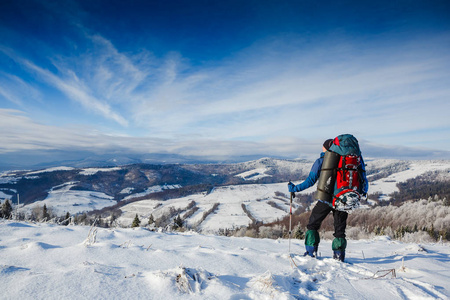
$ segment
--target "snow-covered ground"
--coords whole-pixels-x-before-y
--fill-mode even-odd
[[[408,180],[422,175],[429,172],[436,171],[441,171],[450,170],[450,161],[438,161],[434,162],[426,161],[414,161],[409,164],[409,168],[407,170],[396,173],[384,178],[375,181],[370,183],[369,189],[369,193],[374,193],[379,192],[385,196],[381,200],[385,199],[389,199],[388,195],[399,191],[396,183],[403,182]]]
[[[61,166],[60,167],[56,167],[39,170],[26,173],[28,174],[26,175],[34,175],[47,172],[64,171],[70,171],[75,169],[73,167],[69,167]]]
[[[272,176],[265,173],[270,170],[267,168],[257,168],[255,169],[241,173],[237,175],[234,176],[239,177],[240,177],[244,179],[245,180],[257,180],[265,177],[269,177]]]
[[[120,193],[127,196],[123,199],[128,201],[138,197],[145,197],[145,200],[129,204],[121,208],[123,213],[118,220],[121,225],[129,226],[137,213],[142,221],[152,215],[155,219],[169,212],[171,208],[182,210],[182,217],[186,212],[188,206],[193,200],[197,209],[186,220],[186,224],[204,232],[216,232],[220,229],[230,229],[248,225],[252,222],[246,211],[255,219],[265,223],[274,221],[288,215],[289,204],[287,183],[277,183],[275,184],[251,184],[217,187],[209,194],[198,194],[162,201],[152,199],[152,194],[168,189],[178,189],[181,185],[161,185],[149,186],[143,191],[136,191],[133,186],[125,187]],[[398,191],[397,183],[434,171],[441,172],[439,176],[448,177],[450,169],[450,161],[424,161],[374,160],[366,159],[368,170],[379,170],[379,174],[375,173],[369,176],[377,176],[381,174],[393,174],[370,183],[369,194],[377,192],[381,194],[380,200],[389,199],[391,193]],[[27,205],[22,209],[26,212],[30,212],[36,205],[46,205],[59,215],[69,212],[73,214],[99,209],[116,204],[112,197],[103,193],[89,191],[69,190],[74,185],[66,183],[61,186],[53,188],[45,200]],[[241,164],[244,171],[234,176],[242,177],[248,182],[270,176],[274,173],[307,175],[313,162],[277,160],[266,158]],[[4,172],[0,174],[0,184],[13,184],[25,175],[26,178],[39,177],[45,172],[72,170],[76,169],[65,167],[60,167],[36,171],[32,171],[18,175],[14,172]],[[89,168],[79,169],[79,174],[88,176],[101,172],[115,171],[121,168]],[[17,191],[9,187],[0,189],[0,198],[11,198]],[[204,218],[204,213],[210,210],[216,203],[220,204],[215,211]],[[301,193],[313,193],[317,190],[314,186]],[[292,177],[293,182],[297,184],[302,181]],[[147,221],[143,221],[142,225],[146,225]],[[298,208],[295,202],[293,208]]]
[[[286,182],[275,184],[252,184],[217,187],[208,195],[200,194],[163,201],[152,200],[149,192],[149,200],[144,200],[127,205],[121,208],[123,213],[119,219],[120,225],[129,226],[137,213],[141,219],[147,219],[151,214],[156,218],[168,211],[170,207],[177,209],[184,209],[191,201],[195,201],[197,207],[199,208],[196,213],[186,219],[186,224],[203,232],[216,232],[220,229],[231,229],[249,225],[252,221],[244,211],[241,204],[245,204],[246,208],[255,219],[266,223],[281,219],[287,215],[289,207],[288,190]],[[409,167],[404,171],[398,172],[384,178],[369,183],[369,193],[381,193],[380,200],[388,200],[391,193],[398,191],[397,184],[424,174],[428,172],[450,170],[450,161],[415,161],[408,163]],[[251,174],[257,174],[256,176],[265,176],[265,170],[256,165],[254,170],[236,175],[245,178],[252,178]],[[399,163],[399,160],[381,160],[379,161],[369,161],[368,165],[376,164],[382,169]],[[220,204],[216,211],[199,224],[204,212],[208,211],[216,203]],[[304,194],[314,193],[317,187],[312,187],[300,193]],[[296,185],[302,181],[293,181]],[[298,207],[294,201],[294,210]],[[135,194],[128,197],[136,197]],[[286,196],[278,196],[282,194]]]
[[[121,208],[123,213],[119,219],[120,225],[129,226],[137,213],[141,220],[146,219],[152,214],[156,219],[168,211],[170,207],[177,209],[186,208],[191,201],[195,201],[198,211],[186,220],[187,227],[194,226],[203,232],[216,232],[220,229],[231,229],[249,225],[252,221],[243,210],[242,203],[254,218],[265,223],[274,221],[288,215],[289,201],[287,197],[288,191],[286,182],[277,184],[253,184],[218,187],[206,195],[200,194],[163,201],[151,200],[151,194],[148,199],[132,203]],[[370,183],[369,188],[369,193],[381,192],[381,199],[389,199],[388,195],[398,190],[397,183],[419,176],[428,172],[450,170],[450,161],[438,161],[434,162],[426,161],[415,161],[410,164],[407,170],[395,173],[387,177]],[[199,224],[204,212],[208,211],[216,203],[220,204],[216,211]],[[314,193],[317,187],[312,187],[300,193],[304,194]],[[380,161],[387,166],[399,162],[395,160]],[[263,174],[262,169],[258,168],[253,171],[259,174]],[[238,176],[242,176],[253,173],[249,171]],[[294,201],[294,210],[298,207]],[[297,184],[302,181],[293,181]]]
[[[7,199],[11,198],[11,195],[9,194],[7,194],[2,191],[4,189],[0,189],[0,199]],[[5,190],[7,190],[6,188]]]
[[[176,189],[181,187],[181,185],[158,185],[156,186],[152,186],[146,189],[144,192],[140,193],[136,193],[126,197],[122,200],[128,200],[134,198],[142,197],[147,196],[151,194],[160,192],[164,190],[171,189]],[[121,193],[124,194],[128,192],[129,193],[133,191],[133,188],[127,188],[123,190],[122,189]]]
[[[73,215],[74,214],[95,210],[99,210],[105,207],[112,206],[117,203],[112,197],[100,192],[88,191],[70,190],[76,184],[72,182],[68,182],[68,183],[55,187],[50,191],[46,199],[25,206],[21,211],[25,210],[28,214],[35,206],[43,207],[44,204],[59,216],[61,216],[68,212]]]
[[[243,203],[254,218],[265,223],[281,219],[289,213],[289,200],[286,195],[287,191],[287,183],[280,184],[258,184],[238,185],[218,187],[208,194],[198,194],[162,201],[149,199],[135,202],[124,206],[121,209],[123,213],[119,219],[119,223],[125,226],[131,224],[133,219],[137,213],[141,220],[146,219],[152,214],[154,218],[158,218],[172,207],[176,209],[184,209],[188,206],[190,202],[195,201],[196,205],[199,209],[196,213],[186,220],[188,226],[196,226],[204,212],[208,211],[216,203],[220,204],[215,212],[211,214],[202,222],[198,228],[199,230],[215,232],[221,229],[230,228],[236,228],[249,225],[252,221],[242,209]],[[276,208],[270,205],[271,202],[276,203],[279,208]],[[303,193],[315,192],[311,189]],[[296,210],[298,206],[295,202],[293,205]],[[280,193],[284,194],[286,197],[276,195]]]
[[[208,236],[191,233],[160,233],[148,231],[142,228],[132,229],[92,229],[82,226],[60,226],[48,224],[20,223],[0,220],[0,287],[2,299],[237,299],[450,299],[450,288],[448,281],[450,274],[450,248],[448,244],[411,244],[392,241],[383,237],[373,240],[348,241],[347,264],[331,260],[331,241],[323,240],[319,248],[321,259],[294,257],[297,267],[293,266],[288,255],[288,241],[230,237]],[[291,247],[297,253],[303,252],[303,240],[293,240]]]
[[[86,168],[79,172],[80,175],[90,176],[95,174],[99,172],[109,172],[121,170],[121,168],[119,167],[112,167],[110,168]]]

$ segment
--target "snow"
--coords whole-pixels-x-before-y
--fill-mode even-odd
[[[125,186],[120,193],[126,198],[122,199],[128,201],[140,197],[144,199],[121,207],[123,213],[119,218],[118,223],[128,227],[137,213],[144,223],[152,213],[155,218],[169,212],[170,208],[179,209],[182,217],[187,213],[186,209],[190,202],[195,201],[196,212],[191,211],[191,215],[185,220],[188,227],[196,228],[203,233],[216,233],[220,230],[237,228],[249,225],[252,221],[243,209],[242,203],[252,217],[259,221],[266,223],[275,221],[288,215],[289,197],[286,183],[277,183],[273,184],[248,184],[217,187],[207,194],[203,193],[162,201],[152,199],[152,194],[160,192],[166,189],[178,189],[181,185],[155,185],[143,190],[136,190],[131,186]],[[369,195],[379,191],[382,195],[380,199],[389,199],[389,195],[393,192],[398,191],[396,184],[432,171],[440,172],[436,180],[443,180],[449,176],[450,166],[450,161],[411,161],[389,160],[367,160],[368,169],[378,169],[384,174],[394,170],[403,170],[381,179],[371,182],[369,188]],[[66,183],[53,188],[46,199],[24,207],[25,211],[30,212],[35,205],[43,206],[45,204],[60,216],[68,211],[72,214],[99,209],[117,204],[112,197],[103,193],[88,191],[70,190],[73,183]],[[267,172],[282,173],[290,172],[304,176],[310,171],[312,162],[265,159],[244,163],[244,170],[251,169],[234,176],[240,176],[249,180],[255,180],[261,176],[269,176]],[[37,177],[40,173],[73,168],[59,167],[18,175],[12,178],[11,173],[0,173],[0,183],[15,183],[24,176]],[[79,174],[88,175],[121,169],[116,167],[112,168],[86,168],[81,170]],[[2,188],[0,192],[0,198],[11,198],[12,193],[16,194],[17,190]],[[220,204],[215,211],[203,219],[204,214],[212,208],[216,202]],[[316,192],[316,185],[306,190],[300,194],[308,194]],[[294,201],[294,210],[298,208],[298,204]],[[302,181],[296,179],[293,183],[297,184]]]
[[[44,203],[49,208],[51,208],[53,212],[60,216],[68,212],[71,214],[75,214],[95,210],[99,210],[105,207],[112,206],[117,203],[112,196],[109,196],[104,193],[91,191],[70,190],[77,182],[69,182],[62,185],[57,186],[53,188],[45,199],[25,206],[24,209],[30,212],[34,207],[38,206],[43,207]]]
[[[0,198],[7,199],[11,199],[12,196],[11,193],[16,194],[17,194],[17,190],[13,189],[4,188],[0,188]],[[9,194],[4,192],[6,192],[6,191],[10,192]]]
[[[119,167],[112,167],[110,168],[88,168],[81,170],[79,174],[88,176],[93,175],[99,172],[105,172],[118,171],[122,169]]]
[[[11,197],[11,195],[7,194],[6,194],[0,190],[0,199],[10,199]]]
[[[118,193],[120,194],[131,194],[134,189],[135,188],[129,187],[127,188],[125,188]]]
[[[408,170],[396,173],[384,178],[369,183],[369,193],[374,193],[378,192],[382,194],[387,195],[400,191],[398,190],[397,183],[406,181],[432,171],[443,171],[450,170],[450,161],[414,161],[410,163]],[[385,195],[385,199],[389,199],[389,197]]]
[[[278,184],[255,184],[237,185],[217,187],[207,194],[197,194],[184,197],[160,201],[149,199],[134,202],[121,207],[122,214],[118,220],[121,225],[131,224],[133,219],[137,213],[140,219],[148,219],[151,213],[155,218],[160,216],[171,207],[184,209],[191,201],[195,201],[196,205],[199,209],[196,213],[186,220],[188,226],[194,226],[201,225],[197,228],[205,232],[216,232],[220,229],[227,229],[237,228],[251,224],[251,220],[243,210],[242,203],[257,220],[261,220],[266,223],[281,219],[288,214],[288,206],[286,206],[289,199],[286,194],[287,190],[287,183],[280,183]],[[208,216],[201,224],[198,224],[202,217],[203,213],[209,210],[216,203],[220,204],[216,211]],[[272,207],[268,202],[274,202],[280,207],[286,207],[285,211]],[[276,196],[276,192],[286,195],[284,199],[280,196]],[[313,188],[301,193],[309,193],[314,192]],[[298,208],[298,203],[293,203],[294,209]],[[135,193],[132,197],[136,197]]]
[[[130,195],[124,198],[123,200],[129,200],[133,198],[142,197],[144,197],[154,193],[157,193],[167,189],[176,189],[181,187],[182,186],[177,184],[175,185],[162,185],[152,186],[148,188],[143,192]],[[119,193],[131,192],[135,189],[129,188],[127,188],[123,190]]]
[[[244,179],[245,180],[257,180],[265,177],[269,177],[272,176],[264,173],[270,170],[267,168],[257,168],[249,171],[248,171],[235,175],[235,177],[240,177]]]
[[[106,229],[81,226],[60,226],[49,224],[22,223],[0,220],[0,288],[4,299],[262,299],[448,299],[450,295],[448,280],[450,273],[448,261],[450,250],[449,244],[420,244],[395,242],[383,237],[372,240],[348,241],[346,264],[331,259],[331,240],[322,240],[319,249],[322,258],[315,259],[298,256],[293,258],[298,267],[293,266],[288,255],[288,240],[274,240],[201,235],[194,233],[164,233],[152,232],[142,228],[134,229]],[[303,253],[303,240],[292,240],[291,247],[295,253]],[[392,276],[394,269],[396,277]]]
[[[28,172],[27,175],[32,175],[49,172],[62,171],[70,171],[76,169],[72,167],[59,166],[61,167],[57,167],[49,168],[45,169],[36,171]]]
[[[13,184],[20,180],[20,178],[11,176],[0,176],[0,184]]]

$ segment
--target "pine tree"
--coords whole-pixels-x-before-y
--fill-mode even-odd
[[[7,198],[3,204],[2,203],[1,210],[1,214],[3,218],[7,219],[11,217],[12,209],[12,207],[8,199]]]
[[[431,228],[428,229],[428,233],[430,236],[431,237],[435,240],[437,240],[436,232],[435,231],[434,225],[432,222]]]
[[[151,224],[155,223],[155,221],[153,216],[152,213],[149,217],[148,221],[148,225],[153,225]]]
[[[117,215],[113,212],[111,212],[110,215],[110,222],[109,226],[112,227],[113,227],[117,218]]]
[[[67,226],[68,224],[69,226],[70,220],[70,214],[68,211],[63,218],[62,216],[60,219],[61,225]]]
[[[46,204],[44,204],[43,209],[43,220],[48,221],[50,218],[50,214],[49,216],[48,210]]]
[[[299,239],[304,239],[305,237],[305,236],[300,224],[297,227],[297,228],[294,233],[294,238]]]
[[[183,227],[183,221],[180,216],[179,214],[177,217],[177,218],[174,219],[174,225],[175,229],[178,229]]]
[[[139,227],[141,221],[140,220],[137,214],[136,215],[132,223],[132,228]]]

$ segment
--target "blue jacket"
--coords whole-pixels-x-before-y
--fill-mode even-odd
[[[362,155],[361,157],[361,164],[363,172],[361,174],[364,181],[362,187],[362,194],[367,194],[368,192],[368,188],[369,186],[368,181],[366,175],[365,169],[365,165]]]
[[[295,186],[295,192],[299,192],[304,190],[314,185],[317,181],[319,179],[322,166],[325,153],[323,152],[322,152],[319,157],[314,163],[311,169],[308,177],[301,183]],[[362,186],[362,191],[360,191],[364,194],[367,194],[368,190],[368,182],[365,171],[365,164],[363,159],[361,155],[361,164],[363,171],[361,175],[362,175],[364,182]]]
[[[314,163],[311,169],[308,177],[306,178],[304,182],[295,186],[295,191],[298,192],[302,191],[314,185],[319,178],[320,177],[320,173],[322,166],[325,153],[323,152],[322,152],[319,157]]]

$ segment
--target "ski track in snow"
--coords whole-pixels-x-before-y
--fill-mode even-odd
[[[450,295],[448,280],[450,276],[450,244],[410,244],[391,241],[385,237],[372,240],[348,241],[347,264],[331,259],[331,241],[323,240],[318,248],[323,257],[316,259],[297,255],[293,257],[298,267],[293,267],[287,252],[289,241],[200,235],[196,233],[157,233],[140,228],[134,229],[105,229],[80,226],[64,226],[0,221],[0,287],[2,291],[2,299],[229,299],[448,299]],[[377,279],[372,278],[377,271],[395,269],[397,277],[393,279],[391,273]],[[292,250],[303,253],[303,241],[292,240]],[[88,239],[89,232],[95,233],[95,238]]]

